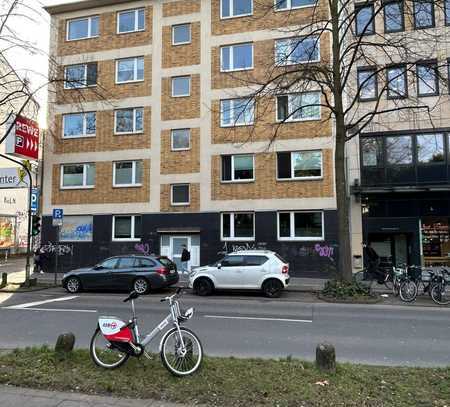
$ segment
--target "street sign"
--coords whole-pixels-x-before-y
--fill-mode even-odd
[[[9,189],[24,188],[28,188],[29,184],[29,178],[27,174],[23,180],[24,181],[20,181],[19,172],[20,167],[15,167],[11,168],[0,168],[0,189]]]
[[[15,124],[6,139],[6,146],[5,153],[13,155],[25,159],[37,160],[39,151],[39,127],[37,122],[21,116],[16,116],[15,121],[14,119]],[[7,127],[11,126],[8,122]]]
[[[53,226],[62,226],[63,224],[63,209],[53,209],[53,213],[52,222]]]
[[[31,211],[32,215],[36,215],[38,211],[39,193],[39,189],[35,188],[32,189],[31,200]]]

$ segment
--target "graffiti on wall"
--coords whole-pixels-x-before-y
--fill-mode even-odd
[[[84,242],[92,242],[93,238],[93,216],[65,216],[63,225],[60,228],[59,236],[59,240],[63,242],[81,241]]]
[[[330,259],[334,259],[334,247],[328,245],[324,245],[316,244],[314,247],[315,252],[321,257],[325,257]]]
[[[134,247],[137,252],[146,256],[150,255],[150,245],[147,243],[136,243]]]
[[[46,243],[48,244],[40,246],[40,251],[43,253],[51,254],[55,254],[59,256],[64,256],[69,255],[73,256],[73,245],[61,244],[54,244],[50,242]]]

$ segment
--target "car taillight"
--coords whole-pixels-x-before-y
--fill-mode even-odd
[[[161,275],[167,275],[169,274],[169,270],[165,267],[158,267],[157,269],[156,267],[156,272]]]
[[[284,265],[282,268],[282,272],[283,274],[287,274],[289,272],[289,268],[288,265]]]

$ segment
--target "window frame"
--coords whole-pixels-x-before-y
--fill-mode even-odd
[[[60,164],[60,189],[63,190],[89,189],[94,189],[95,187],[95,180],[93,185],[87,185],[87,166],[90,165],[94,166],[94,170],[96,171],[96,167],[94,162],[91,162],[87,163],[70,163]],[[64,169],[65,167],[74,166],[80,166],[82,165],[83,167],[83,181],[82,185],[72,186],[64,186]]]
[[[143,161],[141,160],[123,160],[119,161],[114,161],[113,164],[113,187],[116,188],[138,187],[142,186],[142,179],[141,178],[141,182],[136,182],[137,168],[137,164],[141,162],[142,168],[142,176],[143,178]],[[129,163],[131,162],[132,164],[132,178],[131,183],[123,184],[117,184],[116,181],[116,164],[125,163]]]
[[[188,206],[190,205],[191,197],[191,193],[190,184],[188,183],[178,183],[174,184],[170,184],[170,198],[171,206]],[[187,186],[188,188],[188,198],[189,198],[187,202],[174,202],[173,199],[173,188],[177,186]]]
[[[125,108],[115,109],[114,112],[114,135],[119,135],[136,134],[140,134],[144,133],[144,107],[134,107],[130,108]],[[128,131],[120,132],[122,131],[117,131],[117,112],[121,111],[125,111],[123,110],[133,110],[133,129],[132,131]],[[137,110],[142,110],[142,126],[143,124],[142,130],[136,130],[136,125],[137,119],[136,121]]]
[[[191,86],[192,88],[191,79],[191,75],[180,75],[182,76],[177,76],[171,77],[171,97],[176,98],[186,97],[190,97],[191,95]],[[178,95],[174,95],[174,80],[178,79],[182,79],[180,78],[187,78],[189,81],[189,93],[187,94]]]
[[[244,153],[240,154],[230,154],[222,155],[221,158],[225,156],[230,156],[231,158],[231,180],[224,180],[223,177],[223,172],[222,161],[221,164],[221,183],[246,183],[255,182],[256,177],[255,158],[255,154],[253,153]],[[240,156],[251,156],[252,158],[252,168],[253,176],[252,178],[244,179],[235,179],[234,173],[235,171],[234,165],[234,161],[235,157],[239,157]]]
[[[436,22],[435,11],[434,2],[429,0],[413,0],[413,24],[414,30],[419,30],[432,28],[436,27]],[[423,27],[418,27],[416,23],[416,3],[419,3],[430,3],[432,8],[431,13],[432,22],[431,25]],[[445,24],[445,19],[444,21],[444,26]],[[444,13],[445,15],[445,11],[444,9]]]
[[[137,57],[132,57],[120,58],[115,60],[115,84],[117,85],[131,83],[144,82],[145,80],[145,60],[144,56],[135,56]],[[133,73],[135,78],[137,78],[138,70],[138,60],[142,58],[144,70],[143,71],[143,78],[141,79],[135,79],[124,81],[119,81],[119,65],[121,61],[130,60],[134,60],[134,68]]]
[[[97,85],[98,73],[98,67],[97,62],[89,62],[91,63],[86,63],[72,64],[64,66],[64,81],[63,86],[65,90],[81,89],[91,87],[96,87]],[[67,72],[68,68],[72,67],[76,67],[77,66],[83,66],[84,68],[84,76],[83,80],[84,84],[74,86],[73,84],[70,86],[67,85]],[[97,83],[88,85],[87,83],[88,75],[88,65],[93,64],[97,65],[96,72],[96,82]]]
[[[66,113],[62,115],[62,139],[68,139],[66,140],[72,139],[83,138],[96,137],[96,132],[91,134],[87,134],[87,117],[85,117],[89,114],[94,114],[95,122],[97,118],[96,115],[96,111],[88,111],[86,112],[78,112]],[[66,136],[65,133],[65,121],[67,116],[76,115],[80,115],[80,113],[83,117],[83,133],[81,134],[70,136]],[[96,131],[97,129],[97,125],[95,129]]]
[[[285,181],[291,181],[314,180],[319,180],[324,178],[323,169],[324,171],[323,162],[323,150],[313,149],[315,150],[300,150],[290,151],[285,152],[281,151],[277,152],[276,179],[278,181],[284,182]],[[321,166],[320,170],[321,174],[320,176],[295,177],[293,154],[298,153],[302,153],[305,152],[320,152],[321,156]],[[290,178],[279,178],[278,157],[278,153],[286,153],[289,152],[290,154]]]
[[[417,132],[419,133],[414,134],[414,144],[413,146],[414,152],[415,166],[420,167],[434,166],[438,165],[442,166],[446,164],[447,156],[446,142],[447,134],[449,134],[444,131],[438,131],[434,132],[429,132],[423,133]],[[431,161],[425,162],[420,160],[419,153],[419,136],[441,136],[442,145],[443,161]]]
[[[66,41],[68,42],[84,40],[89,39],[96,38],[100,37],[100,15],[96,14],[98,15],[93,15],[79,18],[69,19],[66,22]],[[70,29],[69,30],[70,23],[79,21],[83,21],[84,20],[88,20],[88,35],[85,37],[78,38],[74,39],[70,39],[69,37]],[[98,23],[99,27],[98,28],[99,33],[96,35],[92,35],[92,19],[94,18],[98,18]]]
[[[274,0],[274,12],[281,12],[293,10],[306,8],[311,7],[316,7],[318,1],[315,1],[314,4],[307,5],[301,6],[296,6],[292,7],[292,1],[290,0],[286,0],[287,7],[285,8],[278,8],[276,7],[278,2],[280,2],[280,0]]]
[[[228,16],[223,16],[222,11],[223,10],[222,5],[223,0],[220,0],[220,5],[219,3],[220,11],[220,19],[223,20],[235,18],[250,16],[252,16],[254,11],[254,0],[250,0],[251,4],[251,11],[252,12],[243,14],[235,15],[234,12],[234,1],[236,0],[230,0],[230,15]]]
[[[404,99],[408,97],[408,81],[407,68],[406,64],[401,64],[397,65],[394,65],[386,67],[386,96],[388,100]],[[403,74],[402,74],[404,82],[405,93],[402,95],[397,94],[395,95],[391,95],[391,92],[389,86],[390,81],[388,75],[388,71],[391,69],[403,69]]]
[[[448,13],[447,12],[447,6],[449,10],[448,11],[450,12],[450,0],[444,0],[444,4],[443,9],[444,7],[444,26],[450,26],[450,13]],[[448,2],[448,6],[447,4]]]
[[[321,108],[321,91],[308,91],[306,92],[290,93],[277,95],[275,101],[276,105],[275,114],[275,119],[277,123],[291,123],[309,121],[316,121],[321,120],[322,109]],[[319,109],[319,113],[318,117],[310,118],[293,118],[291,113],[287,119],[281,120],[278,118],[279,114],[278,113],[279,103],[278,98],[288,96],[288,111],[289,113],[290,97],[297,95],[309,94],[310,93],[319,93],[319,103],[318,105]]]
[[[427,61],[417,62],[416,65],[416,73],[415,77],[416,81],[416,87],[417,97],[428,97],[439,96],[440,92],[439,85],[439,78],[438,65],[436,60],[430,60],[432,61]],[[419,66],[434,66],[433,71],[434,69],[435,75],[435,87],[436,89],[434,93],[420,93],[419,78],[418,72],[419,70]]]
[[[220,56],[219,67],[221,73],[234,72],[253,70],[254,68],[254,43],[252,42],[243,42],[241,43],[237,43],[228,45],[224,45],[220,46]],[[244,45],[251,45],[252,55],[252,62],[251,67],[241,68],[237,68],[223,69],[222,63],[223,57],[223,50],[226,48],[230,48],[230,67],[235,65],[234,64],[234,58],[233,54],[232,49],[237,46],[241,46]]]
[[[324,210],[317,210],[299,211],[293,210],[295,211],[277,211],[277,240],[280,241],[324,241],[325,239]],[[298,213],[306,214],[315,213],[321,213],[321,221],[322,237],[295,237],[295,214]],[[284,213],[290,213],[290,237],[280,237],[280,214]]]
[[[142,32],[146,30],[146,16],[145,7],[140,7],[133,9],[121,10],[117,12],[116,21],[116,34],[120,35],[122,34],[126,34],[138,32]],[[135,29],[130,31],[119,31],[120,29],[120,18],[121,14],[128,13],[132,11],[134,11],[135,17],[134,15],[135,21]],[[144,13],[144,27],[141,29],[139,29],[139,12],[141,9]]]
[[[361,4],[356,3],[354,7],[355,17],[355,36],[357,37],[364,36],[368,36],[376,34],[376,26],[375,22],[376,18],[375,14],[374,3],[372,2],[367,2],[365,3],[359,3]],[[358,12],[365,8],[370,8],[372,13],[371,14],[371,19],[372,31],[368,32],[367,30],[370,26],[365,26],[362,28],[366,28],[364,32],[360,33],[358,31]]]
[[[394,33],[401,32],[405,31],[405,26],[404,5],[404,0],[388,0],[383,3],[383,14],[384,32],[387,33]],[[387,29],[387,21],[385,9],[386,6],[391,4],[395,4],[396,3],[400,4],[401,12],[401,27],[402,28],[393,30]]]
[[[255,100],[251,98],[245,97],[235,98],[220,99],[219,103],[220,113],[220,128],[226,128],[244,126],[250,126],[254,125],[255,117]],[[223,119],[223,108],[222,106],[224,102],[229,101],[232,103],[232,109],[229,110],[233,112],[233,118],[234,120],[235,106],[235,101],[240,100],[250,100],[252,107],[252,121],[249,123],[239,123],[235,120],[230,124],[224,124]],[[246,103],[246,108],[250,106],[250,103]],[[240,115],[245,118],[245,114]]]
[[[357,67],[357,82],[358,100],[362,102],[368,102],[375,101],[377,100],[379,96],[378,87],[378,74],[379,74],[378,70],[376,66],[363,66],[361,67]],[[359,75],[362,72],[369,72],[372,71],[373,73],[372,78],[375,78],[375,95],[374,97],[366,98],[362,98],[361,95],[361,91],[362,89],[360,80]]]
[[[249,211],[238,211],[234,212],[220,212],[220,237],[221,241],[255,241],[255,212]],[[236,214],[247,214],[252,215],[253,223],[253,237],[235,237],[235,230],[234,226],[235,226],[234,218]],[[230,237],[224,237],[223,230],[224,232],[223,223],[223,215],[230,215]]]
[[[191,150],[191,129],[189,128],[180,128],[176,129],[171,129],[170,134],[171,151],[186,151]],[[176,132],[177,131],[187,131],[189,135],[189,145],[188,147],[176,148],[174,147],[173,138],[174,132]]]
[[[303,64],[317,63],[321,61],[321,45],[320,36],[316,35],[309,36],[309,35],[303,36],[294,36],[285,38],[281,38],[275,39],[274,46],[274,54],[275,66],[281,67],[286,66],[298,65]],[[281,63],[277,62],[277,44],[284,41],[289,41],[289,45],[292,49],[292,42],[296,42],[300,43],[302,38],[307,39],[316,38],[316,47],[318,51],[318,59],[304,61],[294,62],[290,62],[286,60]],[[290,55],[291,55],[293,51],[291,48]]]
[[[117,215],[113,215],[112,222],[112,241],[141,241],[141,237],[135,237],[136,227],[136,218],[139,217],[141,218],[141,230],[142,228],[142,215],[133,215],[123,214],[119,214]],[[131,237],[129,238],[116,238],[115,235],[115,223],[116,217],[130,217],[131,219]],[[142,234],[142,229],[141,231],[141,236]]]
[[[416,155],[415,133],[409,133],[407,134],[402,134],[388,135],[384,137],[383,151],[382,152],[385,165],[386,168],[391,168],[394,166],[410,167],[414,167],[417,163],[416,159],[417,153]],[[390,162],[389,152],[392,151],[389,147],[388,139],[393,139],[400,138],[404,138],[408,137],[410,141],[410,145],[411,161],[406,163]]]
[[[172,40],[172,46],[177,46],[191,44],[192,42],[192,23],[189,22],[187,23],[174,24],[171,26]],[[176,27],[180,27],[181,26],[188,26],[189,28],[189,40],[187,41],[179,42],[175,42],[175,34],[174,30]]]

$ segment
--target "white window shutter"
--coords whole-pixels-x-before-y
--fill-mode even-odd
[[[200,266],[200,247],[198,246],[191,246],[191,255],[190,266],[195,266],[193,267]]]
[[[163,256],[169,257],[170,253],[170,247],[168,246],[161,246],[160,255]]]

